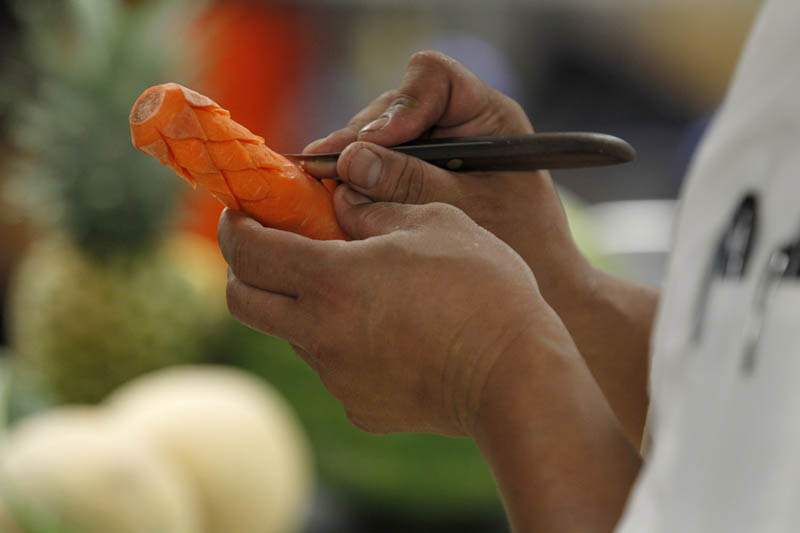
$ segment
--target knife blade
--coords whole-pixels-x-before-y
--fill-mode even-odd
[[[422,139],[391,147],[395,151],[419,158],[435,166],[458,172],[483,171],[514,171],[594,167],[626,163],[635,159],[636,153],[633,147],[623,139],[607,134],[588,132],[546,132],[525,135]],[[289,159],[300,162],[336,162],[342,152],[315,154],[283,154]]]

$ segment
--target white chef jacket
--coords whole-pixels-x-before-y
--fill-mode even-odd
[[[617,531],[627,533],[800,532],[800,279],[783,279],[767,285],[762,282],[772,252],[800,236],[800,0],[769,0],[762,8],[725,101],[690,170],[675,230],[675,241],[652,344],[650,428],[654,442]],[[719,241],[743,197],[752,192],[758,199],[755,239],[745,275],[739,279],[707,277]],[[692,335],[699,308],[705,315],[699,335]],[[754,353],[752,372],[743,371],[747,351]],[[705,283],[708,287],[706,302],[698,305]],[[754,324],[762,316],[760,335]],[[757,338],[751,351],[748,338]]]

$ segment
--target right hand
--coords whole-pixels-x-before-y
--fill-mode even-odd
[[[422,52],[412,56],[400,87],[377,98],[343,128],[308,146],[306,152],[344,151],[336,166],[307,166],[309,171],[321,177],[338,175],[348,186],[375,200],[415,204],[442,202],[456,206],[511,247],[521,256],[535,275],[542,296],[562,320],[630,438],[637,447],[640,442],[648,403],[647,390],[650,336],[658,295],[656,291],[614,278],[591,266],[575,244],[559,197],[548,171],[455,174],[385,148],[421,137],[445,137],[526,134],[534,130],[520,105],[488,86],[458,62],[437,52]]]
[[[533,127],[519,104],[487,85],[458,62],[440,53],[427,51],[412,55],[400,87],[384,93],[353,117],[347,126],[309,145],[305,151],[310,154],[345,150],[337,165],[307,165],[307,170],[320,177],[338,176],[352,188],[375,200],[415,204],[445,202],[460,208],[479,224],[503,240],[519,253],[536,275],[543,295],[558,309],[560,301],[574,300],[575,292],[590,288],[593,271],[574,243],[562,205],[548,171],[475,173],[467,174],[450,172],[384,148],[426,136],[433,138],[469,136],[526,134],[533,132]]]

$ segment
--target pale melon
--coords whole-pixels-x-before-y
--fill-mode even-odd
[[[26,420],[13,430],[0,451],[0,476],[4,494],[22,525],[35,529],[45,527],[52,531],[59,530],[84,533],[200,533],[198,518],[191,490],[169,462],[163,459],[149,443],[113,424],[101,412],[88,408],[60,408]]]
[[[196,491],[206,533],[283,533],[300,530],[312,490],[312,475],[308,442],[289,406],[269,385],[241,371],[224,367],[202,366],[168,368],[136,379],[111,396],[109,403],[112,415],[127,428],[149,435],[190,481]]]

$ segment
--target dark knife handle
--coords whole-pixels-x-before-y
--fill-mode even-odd
[[[511,171],[589,167],[621,164],[632,161],[637,154],[632,146],[622,139],[606,134],[582,132],[556,132],[500,137],[481,137],[420,140],[392,147],[392,149],[419,158],[436,166],[454,171]]]

